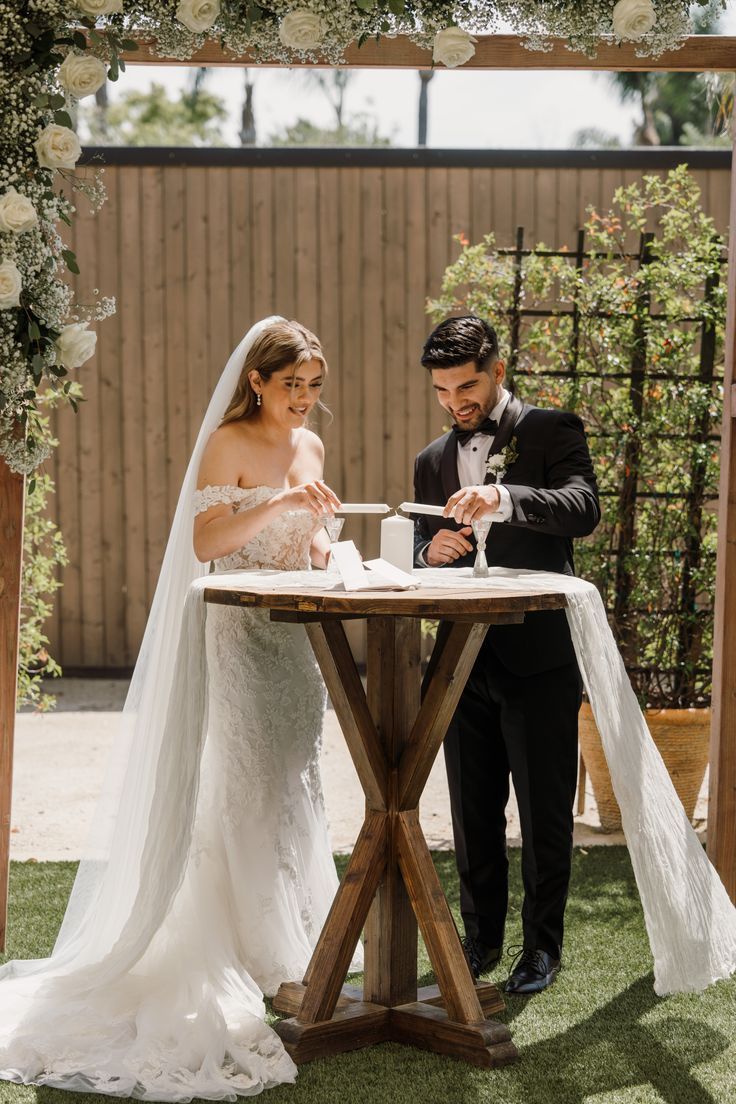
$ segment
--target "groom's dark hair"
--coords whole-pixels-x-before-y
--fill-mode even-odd
[[[475,314],[447,319],[435,328],[426,340],[420,362],[429,370],[449,368],[471,361],[475,362],[478,371],[487,369],[498,356],[498,341],[494,328]]]

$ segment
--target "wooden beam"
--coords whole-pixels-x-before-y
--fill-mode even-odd
[[[6,943],[13,754],[17,675],[21,570],[23,538],[24,479],[9,470],[4,461],[0,459],[0,952],[4,952]]]
[[[736,399],[734,388],[736,349],[736,265],[734,261],[736,244],[736,145],[732,163],[731,181],[728,301],[725,348],[724,402],[721,438],[721,474],[720,478],[715,613],[713,649],[712,732],[711,738],[707,845],[708,853],[732,900],[736,903],[736,437],[734,430]]]
[[[601,43],[595,59],[568,49],[566,39],[553,39],[551,51],[531,51],[522,45],[523,37],[516,35],[478,35],[475,55],[459,71],[482,70],[564,70],[641,71],[687,71],[736,70],[736,36],[702,35],[686,37],[680,49],[668,51],[657,57],[636,57],[635,44]],[[307,65],[328,68],[333,67],[326,60],[315,63],[292,60],[288,64],[258,61],[253,52],[234,55],[224,50],[219,41],[209,40],[185,62],[178,59],[157,56],[152,47],[152,39],[143,35],[132,35],[138,42],[140,49],[123,54],[126,64],[153,64],[158,65],[298,67]],[[421,48],[404,36],[367,41],[361,48],[354,44],[346,50],[345,68],[428,69],[432,67],[431,51]]]

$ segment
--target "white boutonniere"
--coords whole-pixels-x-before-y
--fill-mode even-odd
[[[493,475],[496,483],[502,481],[511,465],[517,461],[519,456],[517,445],[517,438],[513,437],[508,445],[503,448],[499,453],[489,455],[486,461],[485,468],[487,475]]]

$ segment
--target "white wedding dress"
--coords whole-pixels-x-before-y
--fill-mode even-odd
[[[137,962],[109,973],[102,964],[66,973],[62,954],[38,964],[11,963],[0,972],[0,1065],[3,1078],[153,1100],[234,1099],[295,1078],[296,1069],[275,1033],[265,1025],[262,992],[273,995],[282,981],[302,978],[338,885],[328,837],[319,770],[320,743],[326,694],[303,626],[271,622],[267,611],[203,604],[199,591],[190,605],[198,619],[185,621],[182,630],[191,645],[206,639],[207,732],[199,760],[199,780],[184,874],[169,911]],[[308,570],[310,543],[318,525],[308,511],[289,511],[270,523],[247,546],[214,564],[219,572],[235,569]],[[224,502],[244,510],[276,494],[276,488],[209,487],[195,493],[194,513]],[[28,977],[22,969],[37,966]]]
[[[183,484],[159,579],[90,838],[52,955],[48,959],[10,962],[0,970],[0,1078],[159,1101],[233,1100],[294,1079],[296,1070],[277,1035],[264,1022],[263,994],[302,976],[338,884],[327,835],[318,767],[325,692],[302,626],[270,622],[267,613],[203,602],[203,589],[218,582],[194,556],[191,533],[195,512],[225,501],[242,510],[274,494],[274,487],[195,489],[203,451],[227,409],[253,342],[273,318],[252,326],[228,361],[205,415]],[[595,587],[571,577],[493,569],[489,586],[566,592],[571,632],[619,800],[652,948],[657,993],[699,990],[736,969],[736,912],[687,820],[635,700]],[[216,563],[219,572],[250,570],[249,585],[273,586],[263,569],[284,572],[277,582],[304,585],[315,520],[303,512],[289,512],[267,526],[246,547]],[[418,571],[424,584],[447,587],[447,573]],[[467,572],[454,571],[452,580],[462,586]]]

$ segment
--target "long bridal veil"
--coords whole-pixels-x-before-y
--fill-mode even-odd
[[[267,325],[281,319],[274,315],[255,324],[232,353],[209,403],[183,482],[150,613],[90,835],[89,850],[80,865],[54,951],[48,959],[10,962],[0,970],[0,1070],[30,1081],[34,1075],[32,1049],[33,1025],[43,1025],[46,1033],[66,1030],[64,1025],[93,989],[98,992],[123,977],[141,958],[164,920],[182,883],[190,847],[199,778],[199,766],[206,729],[206,661],[202,646],[204,609],[199,597],[189,598],[191,584],[208,570],[193,553],[194,492],[204,447],[226,411],[251,346]]]

